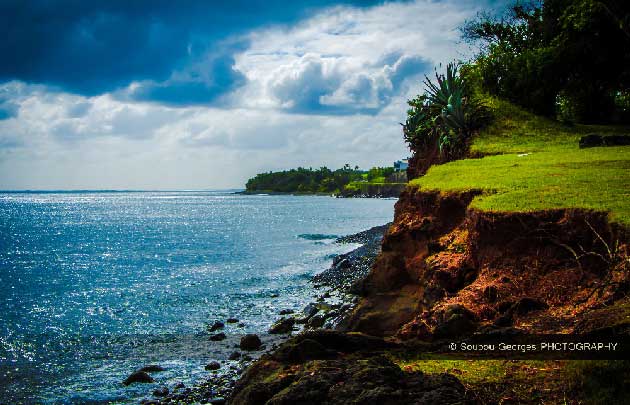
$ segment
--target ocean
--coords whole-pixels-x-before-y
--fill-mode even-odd
[[[227,335],[264,334],[283,308],[298,311],[315,297],[309,278],[329,267],[334,255],[354,249],[353,245],[333,243],[335,237],[354,233],[392,221],[394,199],[338,199],[322,196],[242,195],[224,191],[184,191],[180,192],[86,192],[0,193],[0,403],[42,403],[46,404],[87,403],[137,403],[139,398],[148,397],[153,387],[181,382],[190,385],[208,376],[203,366],[217,354],[208,338],[207,325],[235,316],[241,325],[229,324],[224,331]],[[123,386],[120,381],[140,366],[158,363],[167,370],[153,375],[157,383]]]

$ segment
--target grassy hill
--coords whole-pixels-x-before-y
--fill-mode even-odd
[[[471,155],[482,157],[460,160],[432,167],[425,176],[413,180],[409,183],[424,190],[439,190],[443,192],[471,190],[482,190],[483,194],[475,198],[471,206],[480,210],[522,212],[561,208],[583,208],[609,212],[612,221],[630,226],[630,146],[579,148],[578,143],[580,138],[588,133],[609,134],[630,134],[629,127],[581,125],[566,126],[554,121],[531,114],[505,101],[492,98],[487,100],[496,117],[494,123],[476,136],[471,143]]]

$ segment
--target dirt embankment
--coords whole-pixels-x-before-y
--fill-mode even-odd
[[[402,195],[396,206],[395,220],[384,239],[381,253],[363,286],[364,298],[358,308],[343,324],[344,329],[380,336],[427,339],[461,336],[485,328],[515,327],[531,333],[560,333],[587,332],[593,316],[602,316],[594,310],[602,310],[624,299],[629,289],[627,253],[628,230],[609,223],[605,213],[570,209],[528,213],[489,213],[470,209],[469,204],[477,193],[444,194],[408,189]]]

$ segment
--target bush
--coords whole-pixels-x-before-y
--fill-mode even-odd
[[[433,145],[437,145],[440,154],[450,159],[462,156],[466,149],[466,143],[472,134],[490,121],[489,109],[474,95],[473,86],[468,84],[455,63],[449,63],[446,68],[446,74],[435,73],[435,83],[425,75],[425,93],[408,102],[411,108],[408,112],[406,122],[403,126],[404,138],[413,152],[421,152],[429,150]]]

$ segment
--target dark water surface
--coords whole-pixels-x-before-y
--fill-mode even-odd
[[[168,369],[154,376],[159,384],[191,383],[209,374],[203,368],[210,358],[206,326],[214,320],[238,317],[246,326],[227,325],[226,333],[264,332],[277,317],[278,309],[299,309],[314,296],[307,283],[310,277],[328,267],[333,255],[347,251],[355,246],[334,244],[331,238],[357,232],[392,220],[394,200],[364,199],[339,199],[317,196],[245,196],[222,192],[77,192],[69,193],[0,193],[0,403],[133,403],[151,388],[141,385],[123,387],[120,382],[138,366],[157,362]]]

